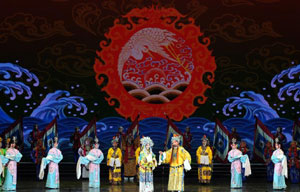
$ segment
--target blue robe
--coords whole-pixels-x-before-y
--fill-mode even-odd
[[[80,174],[78,174],[81,171],[80,164],[87,165],[89,166],[89,187],[95,188],[99,188],[100,186],[100,164],[104,158],[104,156],[100,149],[91,149],[93,150],[89,151],[88,155],[84,157],[81,156],[78,161],[77,165],[77,178],[80,178]]]
[[[16,190],[17,178],[17,162],[21,161],[22,155],[18,150],[13,148],[9,148],[7,151],[5,156],[1,155],[0,156],[2,163],[3,164],[7,164],[7,170],[5,174],[5,180],[3,185],[2,190]]]
[[[287,162],[286,161],[286,156],[285,158],[283,151],[280,149],[278,149],[274,151],[271,158],[272,162],[275,164],[274,168],[273,185],[273,189],[284,189],[286,188],[285,179],[285,175],[284,170],[287,170],[287,165],[283,166],[283,161]]]
[[[58,164],[63,158],[63,156],[60,150],[54,147],[49,150],[47,157],[42,159],[42,161],[40,171],[40,179],[44,178],[43,177],[43,171],[49,163],[48,169],[48,173],[47,177],[46,186],[48,188],[55,189],[59,188],[59,169]]]

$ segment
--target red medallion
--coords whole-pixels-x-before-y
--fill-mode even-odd
[[[214,79],[214,71],[216,67],[215,61],[207,47],[210,42],[208,38],[203,38],[204,43],[199,43],[199,38],[202,34],[199,27],[195,26],[193,18],[189,18],[187,24],[180,21],[185,17],[173,8],[162,9],[150,8],[136,9],[132,10],[121,19],[115,20],[114,25],[106,36],[107,40],[100,43],[101,51],[96,53],[102,60],[96,59],[94,67],[96,74],[97,85],[101,85],[104,80],[103,75],[108,76],[108,84],[101,89],[111,96],[107,99],[109,104],[113,105],[113,99],[117,99],[121,105],[116,109],[118,113],[126,118],[130,117],[134,119],[139,112],[140,118],[153,117],[165,117],[164,113],[168,114],[170,118],[178,121],[185,117],[191,116],[198,107],[193,104],[203,104],[206,100],[204,93]],[[203,75],[206,73],[210,74],[208,80],[211,83],[205,84],[203,81]]]

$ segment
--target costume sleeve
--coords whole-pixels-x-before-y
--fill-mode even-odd
[[[212,158],[213,156],[212,151],[210,147],[207,147],[207,149],[209,160],[209,164],[212,164]]]
[[[118,157],[120,161],[121,163],[122,161],[122,153],[120,149],[118,147],[117,153]]]
[[[112,156],[112,154],[113,152],[111,147],[108,151],[107,158],[107,166],[111,165],[109,164],[111,156]]]
[[[197,162],[199,165],[200,163],[201,153],[202,151],[201,146],[199,146],[196,152]]]

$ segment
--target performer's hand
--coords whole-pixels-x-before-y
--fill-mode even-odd
[[[162,155],[164,153],[161,151],[159,151],[159,154]]]

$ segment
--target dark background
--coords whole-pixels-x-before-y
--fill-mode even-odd
[[[120,115],[105,101],[106,94],[101,92],[95,81],[95,75],[93,69],[95,58],[95,52],[99,47],[99,42],[104,39],[104,34],[113,25],[113,21],[125,14],[133,8],[154,5],[160,7],[174,7],[180,12],[188,17],[193,17],[205,36],[209,36],[212,42],[209,48],[213,50],[217,65],[215,73],[215,81],[211,89],[206,92],[208,99],[206,103],[200,106],[193,115],[212,119],[218,109],[221,113],[227,97],[238,96],[241,91],[252,91],[270,96],[265,98],[272,107],[274,103],[283,104],[287,113],[277,113],[282,117],[293,119],[299,109],[299,104],[294,102],[291,97],[283,101],[279,101],[277,97],[278,88],[273,89],[269,86],[271,79],[277,74],[291,66],[291,60],[298,64],[300,56],[299,2],[290,0],[216,0],[189,1],[177,0],[150,1],[140,0],[92,0],[86,1],[64,0],[22,1],[18,0],[2,0],[0,4],[0,47],[1,53],[0,62],[9,62],[16,63],[37,75],[40,81],[40,87],[32,87],[33,97],[29,100],[39,103],[47,93],[57,90],[68,90],[71,94],[83,97],[89,110],[94,110],[81,117],[89,121],[94,116],[101,118]],[[26,116],[23,111],[27,108],[23,97],[19,97],[12,103],[16,103],[20,106],[8,115],[15,119],[21,116]],[[9,96],[1,93],[0,106],[8,113],[11,106],[3,105],[9,100]],[[221,121],[229,117],[218,115]],[[295,110],[291,110],[291,106],[295,106]],[[72,90],[70,86],[76,86]],[[28,115],[33,111],[29,110]]]

